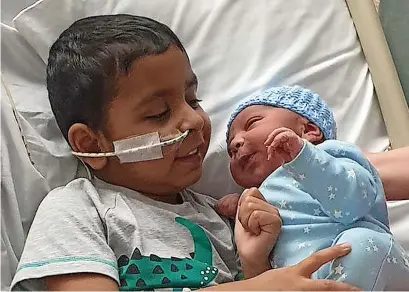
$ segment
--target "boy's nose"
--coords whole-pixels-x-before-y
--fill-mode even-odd
[[[204,120],[202,116],[199,113],[189,106],[185,106],[184,110],[181,113],[183,120],[179,129],[183,132],[187,130],[194,130],[199,131],[203,129],[204,125]]]

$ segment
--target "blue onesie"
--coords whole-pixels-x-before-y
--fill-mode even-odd
[[[274,268],[287,266],[295,264],[314,252],[339,243],[347,242],[352,245],[351,253],[322,267],[312,277],[334,279],[347,282],[365,290],[409,290],[409,261],[404,251],[390,233],[387,210],[382,184],[375,169],[356,147],[350,144],[335,140],[328,140],[315,146],[307,141],[296,158],[273,172],[260,186],[260,191],[269,202],[278,208],[283,222],[283,227],[277,242],[271,254],[271,263]]]

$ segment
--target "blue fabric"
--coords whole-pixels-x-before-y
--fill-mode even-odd
[[[284,165],[271,174],[260,186],[260,191],[269,202],[278,208],[283,222],[282,231],[271,255],[272,267],[281,267],[296,264],[314,252],[338,243],[349,242],[352,246],[352,252],[348,255],[322,267],[314,274],[313,278],[330,278],[351,283],[365,290],[398,290],[409,287],[409,262],[403,250],[393,239],[388,226],[388,217],[383,188],[376,171],[356,147],[350,144],[334,140],[329,140],[315,146],[306,141],[298,156],[292,161]]]
[[[308,89],[303,88],[299,86],[283,86],[279,87],[271,87],[244,100],[240,103],[232,114],[228,123],[226,137],[228,141],[231,123],[236,118],[239,113],[248,107],[254,105],[264,105],[284,108],[292,111],[306,118],[320,128],[325,139],[336,139],[336,123],[332,112],[326,103],[322,100],[318,94]]]

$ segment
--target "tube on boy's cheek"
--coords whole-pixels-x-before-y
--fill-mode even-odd
[[[114,148],[114,152],[98,153],[91,153],[71,152],[78,157],[111,157],[115,156],[119,158],[120,163],[131,163],[138,162],[161,159],[169,152],[176,151],[181,143],[187,135],[189,131],[181,132],[177,129],[173,131],[169,132],[162,134],[163,133],[154,132],[127,138],[126,139],[118,140],[113,142]]]

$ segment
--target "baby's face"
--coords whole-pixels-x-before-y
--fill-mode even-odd
[[[237,184],[245,188],[253,187],[257,187],[276,169],[281,165],[281,159],[273,156],[267,161],[267,149],[264,143],[270,133],[276,129],[281,127],[285,127],[291,129],[301,137],[303,129],[303,118],[297,114],[289,110],[275,107],[259,105],[255,105],[246,108],[237,116],[231,124],[228,147],[228,151],[230,158],[230,169],[233,177]]]
[[[108,107],[106,126],[106,136],[109,143],[129,137],[154,132],[165,133],[175,133],[175,129],[182,131],[191,130],[179,147],[172,151],[165,151],[163,159],[132,163],[121,164],[117,158],[110,158],[107,164],[101,171],[110,182],[148,194],[163,195],[176,193],[194,183],[200,178],[202,171],[202,162],[208,148],[210,137],[210,120],[200,106],[196,96],[197,86],[197,80],[185,55],[178,49],[172,46],[163,54],[144,57],[135,61],[132,66],[128,75],[119,78],[118,85],[118,93]]]

